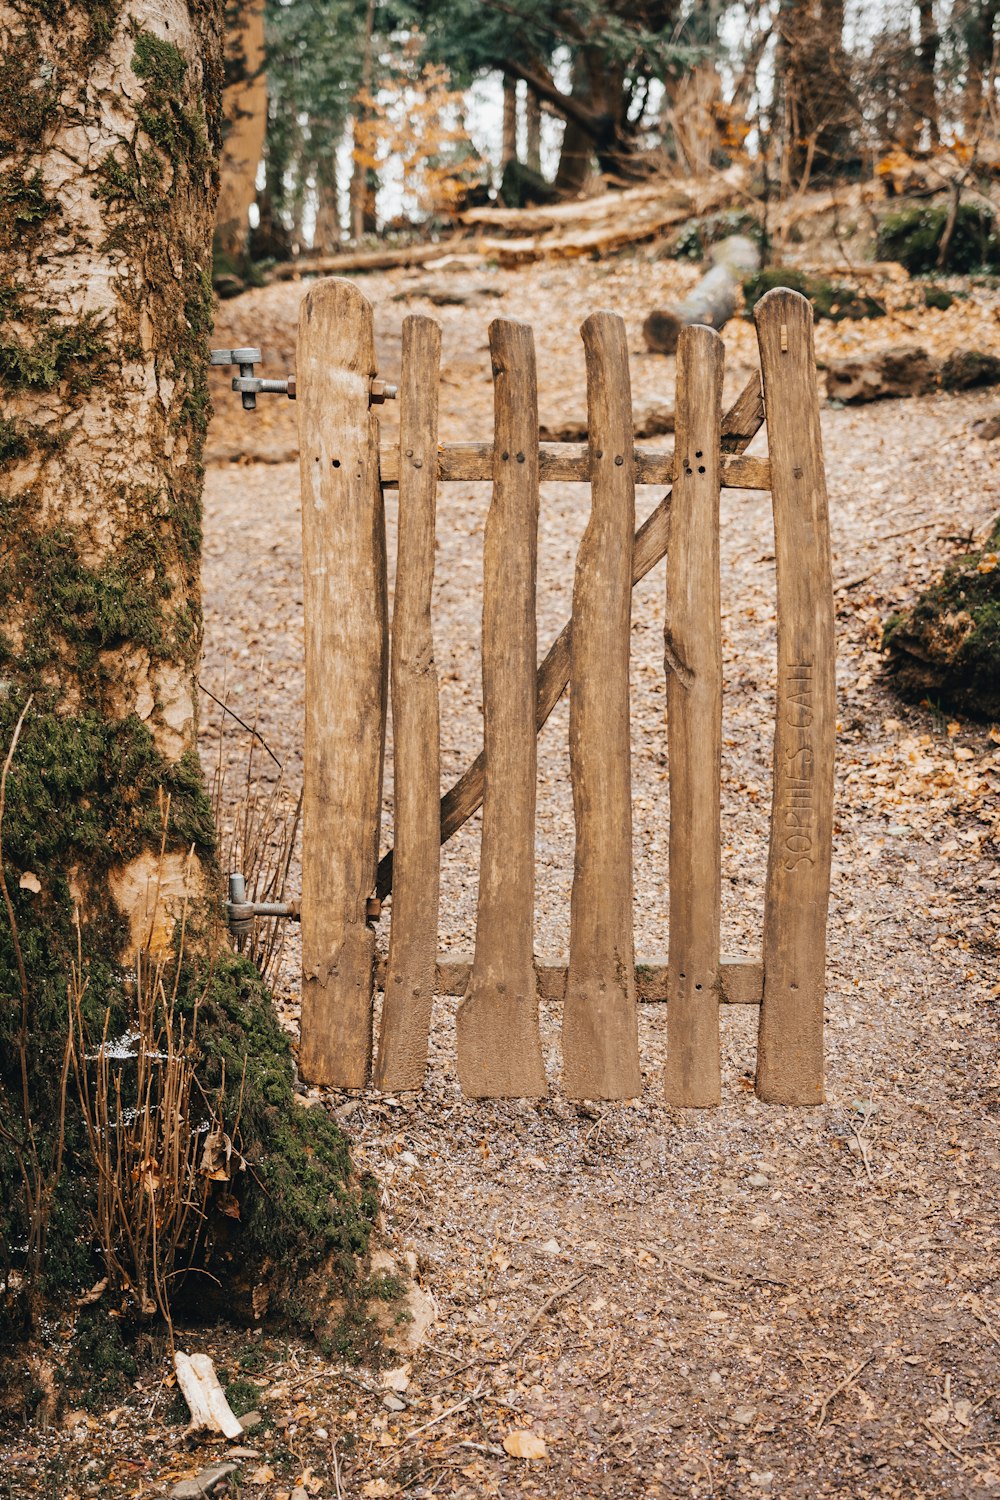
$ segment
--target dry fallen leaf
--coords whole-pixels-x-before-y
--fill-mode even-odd
[[[507,1434],[503,1440],[504,1450],[511,1456],[524,1459],[541,1459],[547,1457],[547,1449],[544,1439],[534,1433],[521,1429],[517,1429]]]
[[[387,1497],[399,1493],[399,1486],[382,1478],[378,1478],[366,1482],[361,1489],[361,1494],[368,1500],[380,1500],[380,1497]]]
[[[402,1393],[408,1388],[410,1381],[410,1364],[404,1364],[398,1367],[382,1372],[381,1379],[382,1389]]]
[[[263,1464],[257,1468],[249,1478],[248,1483],[255,1486],[259,1485],[262,1486],[271,1483],[275,1477],[272,1468],[267,1464]]]
[[[41,884],[37,876],[31,872],[24,872],[20,878],[19,885],[20,889],[27,890],[37,894],[41,892]]]

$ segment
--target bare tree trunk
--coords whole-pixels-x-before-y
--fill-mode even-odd
[[[530,170],[540,175],[542,171],[541,150],[541,106],[537,93],[528,85],[526,103],[526,164]]]
[[[963,93],[963,122],[966,141],[970,142],[976,138],[980,129],[985,101],[985,84],[991,73],[994,55],[994,32],[1000,5],[997,0],[970,0],[969,10],[963,27],[966,39],[966,78]]]
[[[357,143],[357,126],[368,118],[369,107],[365,101],[370,96],[374,69],[373,46],[375,0],[367,0],[365,43],[362,68],[361,97],[355,111],[356,141],[353,170],[350,188],[351,238],[359,241],[366,232],[374,232],[376,228],[374,198],[372,182],[373,170]]]
[[[503,80],[503,110],[501,164],[501,172],[509,162],[517,160],[517,79],[505,73]]]
[[[931,145],[936,146],[940,139],[940,129],[935,76],[939,37],[934,15],[933,0],[918,0],[919,22],[919,42],[917,58],[917,69],[912,95],[914,111],[927,125]]]
[[[335,153],[330,153],[319,165],[316,176],[317,210],[312,250],[316,255],[327,255],[335,253],[341,243],[341,229],[338,186],[336,170],[337,162]]]
[[[267,119],[267,92],[264,68],[264,0],[251,0],[247,5],[231,0],[226,11],[225,64],[226,84],[223,96],[223,150],[220,168],[220,187],[216,218],[216,248],[235,262],[245,253],[249,230],[248,210],[255,200],[257,172],[263,149]]]

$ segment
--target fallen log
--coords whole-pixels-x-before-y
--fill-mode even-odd
[[[729,236],[712,247],[710,268],[683,302],[672,309],[654,309],[647,317],[643,325],[643,336],[647,347],[652,353],[675,354],[681,329],[690,325],[706,325],[718,330],[732,317],[741,300],[743,280],[758,270],[760,265],[760,251],[758,246],[745,235]]]
[[[860,404],[883,399],[912,397],[926,394],[936,388],[938,381],[938,365],[925,348],[914,345],[901,345],[869,352],[832,362],[827,370],[826,383],[828,398],[850,404]]]
[[[634,437],[638,441],[674,432],[674,410],[661,402],[634,415],[633,424]],[[588,440],[588,422],[585,416],[567,418],[557,423],[539,425],[539,440],[544,443],[582,443]]]
[[[447,256],[459,245],[470,248],[469,241],[455,237],[441,243],[394,247],[368,251],[347,251],[330,256],[316,257],[302,257],[275,265],[269,274],[273,279],[284,280],[313,275],[333,276],[353,272],[372,271],[424,265]]]

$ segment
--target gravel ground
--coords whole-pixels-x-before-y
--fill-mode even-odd
[[[1000,1077],[997,1048],[1000,734],[899,705],[879,677],[882,623],[1000,510],[995,451],[969,434],[997,397],[978,393],[823,412],[838,590],[838,783],[827,1012],[828,1104],[809,1111],[762,1106],[752,1095],[756,1011],[723,1008],[723,1106],[704,1112],[670,1110],[661,1097],[665,1008],[641,1006],[643,1096],[622,1106],[573,1106],[558,1092],[558,1005],[543,1006],[542,1026],[552,1092],[542,1103],[463,1101],[455,1077],[453,999],[436,1002],[427,1088],[402,1098],[309,1092],[308,1102],[344,1118],[358,1159],[379,1174],[388,1244],[415,1257],[417,1281],[436,1306],[436,1323],[389,1393],[375,1372],[346,1373],[314,1351],[277,1338],[192,1331],[187,1346],[213,1349],[221,1366],[255,1370],[265,1423],[237,1472],[249,1497],[356,1496],[651,1497],[980,1496],[1000,1491],[1000,1234],[996,1219]],[[221,383],[206,496],[204,685],[256,725],[283,766],[286,795],[293,801],[301,778],[303,689],[298,482],[293,408],[273,397],[255,416],[242,414]],[[444,329],[442,438],[487,438],[492,410],[486,325],[496,313],[530,320],[536,331],[543,422],[586,411],[579,323],[597,305],[623,311],[629,326],[635,407],[672,400],[673,361],[644,354],[638,332],[649,305],[682,291],[698,272],[671,262],[629,261],[452,276],[473,300],[436,310]],[[773,540],[767,495],[724,492],[722,505],[725,698],[723,793],[724,950],[758,956],[766,850],[774,646]],[[479,585],[487,486],[446,486],[440,491],[435,619],[446,785],[480,748]],[[632,681],[636,954],[665,953],[667,847],[661,564],[634,593]],[[563,702],[540,737],[536,951],[565,962],[573,837]],[[819,328],[821,358],[876,342],[920,341],[936,349],[996,345],[996,293],[977,291],[944,314],[908,310],[906,284],[887,282],[883,323]],[[575,550],[588,514],[585,487],[543,488],[539,548],[539,653],[568,616]],[[265,287],[223,307],[215,342],[263,343],[268,375],[288,367],[301,286]],[[444,850],[440,948],[469,952],[474,935],[479,819]],[[160,1493],[225,1450],[176,1451],[156,1428],[131,1476],[92,1466],[81,1493]],[[368,278],[385,377],[398,368],[400,322],[431,277],[397,272]],[[726,329],[728,396],[754,366],[753,328],[739,321]],[[295,1033],[298,951],[290,933],[276,978],[281,1017]],[[227,731],[220,747],[230,789],[244,774],[246,737]],[[208,703],[202,743],[207,766],[219,760],[219,713]],[[388,497],[389,555],[395,554],[395,495]],[[391,745],[384,836],[391,839]],[[640,518],[661,492],[639,491]]]
[[[642,1006],[643,1097],[625,1106],[577,1109],[558,1094],[558,1005],[542,1009],[552,1096],[542,1104],[464,1102],[455,1081],[454,999],[436,1002],[429,1083],[417,1098],[311,1096],[349,1121],[358,1155],[383,1181],[388,1238],[418,1255],[419,1279],[438,1305],[439,1320],[413,1366],[405,1410],[353,1449],[346,1493],[502,1495],[983,1495],[1000,1488],[997,1315],[997,1050],[998,735],[897,704],[879,677],[882,622],[997,512],[997,459],[969,430],[996,402],[979,393],[824,412],[838,598],[838,792],[828,994],[829,1103],[811,1111],[767,1108],[752,1097],[756,1011],[723,1010],[724,1103],[715,1112],[675,1112],[660,1097],[665,1010]],[[290,463],[215,466],[207,486],[205,682],[251,705],[294,790],[301,768],[302,638],[297,469]],[[586,410],[578,323],[596,305],[623,311],[630,329],[635,407],[672,399],[673,361],[644,354],[638,332],[645,309],[691,276],[684,268],[631,262],[475,277],[472,305],[444,308],[443,438],[488,437],[492,403],[485,326],[498,311],[535,326],[543,422]],[[749,957],[759,953],[767,823],[774,644],[773,541],[767,495],[724,492],[722,509],[725,700],[723,795],[724,950]],[[434,631],[441,686],[445,784],[480,747],[479,584],[487,486],[441,487]],[[632,678],[637,955],[665,952],[667,825],[662,661],[663,565],[634,594]],[[565,961],[573,835],[563,702],[540,737],[536,950]],[[539,549],[539,651],[565,620],[588,500],[584,486],[544,487]],[[474,934],[479,822],[475,819],[444,850],[440,932],[443,950],[469,951]],[[273,340],[279,364],[289,357],[300,287],[259,291],[224,310],[236,339]],[[937,349],[995,342],[995,295],[983,292],[944,314],[917,314],[919,339]],[[382,374],[396,372],[401,316],[429,305],[405,291],[428,280],[393,273],[364,283],[376,307]],[[879,324],[819,327],[819,356],[916,336],[906,308]],[[229,446],[295,451],[288,407],[250,433],[228,406],[220,420]],[[738,389],[755,360],[751,327],[727,328],[727,394]],[[515,1459],[500,1445],[519,1426],[544,1439],[545,1459]],[[279,981],[286,1022],[296,1024],[296,955],[290,939]],[[389,555],[395,552],[395,495],[388,497]],[[390,840],[391,746],[384,837]],[[640,517],[660,492],[639,491]],[[417,1441],[405,1434],[438,1418]]]

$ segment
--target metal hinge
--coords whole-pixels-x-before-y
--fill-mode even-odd
[[[251,932],[254,917],[282,917],[296,921],[300,920],[300,905],[299,901],[279,902],[251,902],[247,900],[245,877],[240,873],[234,872],[229,875],[229,898],[226,904],[228,924],[233,937],[245,936]]]
[[[263,361],[261,348],[247,347],[243,348],[211,350],[210,363],[214,366],[238,366],[240,374],[232,379],[232,389],[242,394],[242,403],[245,410],[255,410],[257,394],[285,394],[291,400],[296,400],[296,376],[291,376],[281,381],[254,376],[254,365]],[[379,405],[398,396],[397,387],[377,378],[371,378],[369,398],[371,405]]]
[[[296,399],[296,384],[294,375],[280,381],[254,376],[254,365],[263,361],[261,348],[248,347],[244,348],[211,350],[210,363],[214,366],[238,366],[240,374],[232,379],[232,390],[242,393],[242,402],[244,410],[255,410],[257,394],[284,394],[291,400]]]

